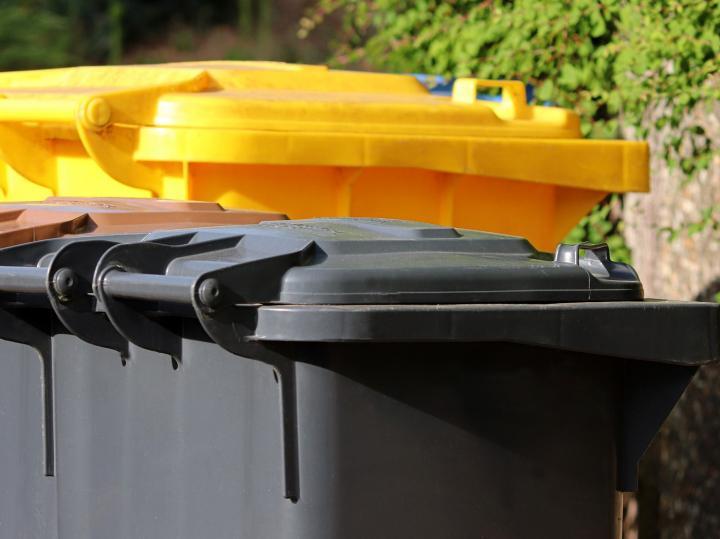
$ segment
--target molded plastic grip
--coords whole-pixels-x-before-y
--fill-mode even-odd
[[[555,262],[568,263],[578,265],[580,264],[580,251],[584,250],[592,253],[592,257],[602,262],[610,261],[610,255],[607,243],[593,243],[585,242],[574,244],[559,244],[556,249],[554,258]]]
[[[468,78],[459,78],[454,82],[452,90],[452,103],[471,104],[476,102],[478,88],[502,88],[502,101],[500,106],[507,114],[510,118],[521,118],[526,116],[527,108],[527,101],[525,85],[521,81],[513,80],[492,80]]]

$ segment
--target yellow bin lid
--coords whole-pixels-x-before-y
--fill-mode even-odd
[[[545,183],[601,191],[645,191],[648,186],[647,145],[638,142],[582,140],[576,113],[562,108],[526,105],[525,86],[518,81],[456,80],[451,97],[432,95],[414,76],[329,70],[325,67],[265,62],[209,62],[135,66],[84,67],[0,74],[0,156],[19,173],[43,185],[54,186],[58,173],[42,159],[53,155],[52,140],[80,140],[86,151],[107,174],[123,183],[151,191],[157,196],[170,196],[163,182],[165,174],[153,162],[306,165],[345,167],[406,167]],[[501,87],[503,100],[496,102],[476,100],[478,89]]]
[[[561,108],[528,105],[522,82],[458,79],[450,96],[433,95],[415,76],[329,70],[325,67],[266,62],[207,62],[135,66],[87,67],[0,73],[0,200],[39,200],[49,196],[151,197],[219,202],[225,206],[283,213],[294,219],[324,216],[393,217],[525,236],[540,248],[549,249],[607,192],[645,191],[648,187],[648,148],[644,142],[582,139],[577,114]],[[496,102],[476,99],[487,88],[501,89],[501,99]]]

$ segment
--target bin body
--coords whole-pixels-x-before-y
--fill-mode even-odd
[[[18,434],[0,445],[0,535],[47,537],[150,537],[405,538],[618,537],[621,517],[620,491],[632,488],[638,458],[700,364],[718,359],[717,304],[646,302],[630,267],[612,262],[598,246],[560,249],[556,256],[539,253],[521,239],[387,220],[272,221],[261,225],[159,232],[144,236],[108,236],[37,243],[9,248],[46,268],[46,299],[16,282],[12,291],[1,277],[18,269],[1,264],[0,429]],[[78,284],[58,291],[55,277],[63,270],[73,270]],[[82,271],[92,254],[95,273],[90,284]],[[55,427],[48,451],[47,424]],[[53,387],[53,399],[45,401],[47,383]],[[110,326],[128,343],[120,347]]]
[[[318,539],[382,537],[417,538],[450,537],[613,537],[616,524],[614,442],[616,373],[600,360],[591,368],[567,354],[516,346],[434,346],[420,345],[374,346],[321,346],[308,351],[312,362],[298,362],[297,387],[301,494],[296,504],[284,499],[280,405],[272,368],[247,358],[239,358],[211,344],[187,337],[184,364],[175,372],[166,356],[142,351],[124,368],[115,354],[87,346],[75,337],[62,335],[54,341],[57,362],[56,397],[59,521],[60,537],[254,538],[259,537]],[[439,364],[438,355],[455,359]]]
[[[451,96],[433,95],[413,76],[332,71],[320,66],[243,62],[209,62],[150,66],[89,67],[0,74],[0,159],[0,193],[5,200],[33,200],[55,195],[82,196],[154,197],[216,201],[224,206],[286,213],[292,218],[330,216],[395,217],[521,235],[549,250],[605,193],[648,190],[647,146],[638,142],[582,140],[576,113],[558,108],[526,105],[524,85],[515,81],[458,80]],[[504,96],[497,102],[475,100],[475,92],[500,86]]]

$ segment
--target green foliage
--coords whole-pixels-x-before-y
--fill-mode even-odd
[[[66,65],[72,61],[70,49],[70,27],[67,19],[45,9],[40,5],[26,3],[0,3],[0,65],[5,69],[21,69],[28,66],[39,67],[54,67]]]
[[[699,102],[720,97],[719,87],[707,84],[709,75],[717,73],[720,50],[720,3],[695,0],[543,0],[488,1],[378,0],[367,2],[352,0],[321,0],[306,19],[318,23],[333,11],[342,11],[344,32],[337,46],[334,62],[341,65],[364,63],[378,69],[406,72],[423,72],[452,76],[474,76],[486,78],[517,78],[537,85],[537,101],[551,100],[562,106],[575,108],[582,118],[584,134],[595,137],[612,138],[618,136],[618,118],[640,128],[647,105],[659,101],[669,103],[669,114],[658,120],[658,126],[679,127],[686,110]],[[696,125],[687,132],[702,136]]]
[[[108,62],[112,64],[117,64],[121,61],[123,50],[123,24],[124,8],[122,0],[111,0],[108,11],[110,34],[108,56]]]
[[[583,135],[595,138],[619,138],[621,126],[632,128],[639,139],[648,135],[646,112],[650,104],[663,104],[667,110],[650,127],[673,134],[664,138],[662,151],[669,165],[679,168],[688,180],[709,166],[715,151],[700,125],[686,124],[687,110],[720,98],[720,87],[715,79],[720,63],[720,2],[700,0],[504,0],[320,0],[300,23],[305,35],[332,13],[341,13],[343,28],[332,63],[342,66],[354,65],[399,72],[423,72],[452,76],[474,76],[484,78],[518,79],[535,84],[537,102],[551,101],[576,110],[581,115]]]
[[[335,29],[330,25],[311,40],[302,42],[297,39],[294,25],[299,13],[310,0],[238,0],[83,0],[0,0],[0,70],[47,68],[81,64],[156,63],[200,58],[277,60],[310,63],[322,61],[326,55],[328,36]]]
[[[120,63],[128,44],[155,42],[164,38],[169,29],[186,25],[196,29],[225,24],[238,19],[239,0],[110,0],[1,0],[0,5],[0,70],[54,67],[80,63]],[[261,12],[249,23],[257,24],[260,17],[269,20],[267,5],[270,0],[252,0],[252,4]],[[183,48],[192,48],[193,43],[187,43],[187,36],[180,36],[178,40]]]
[[[623,223],[619,218],[619,214],[622,204],[622,200],[617,194],[613,194],[597,205],[589,214],[582,218],[578,224],[564,239],[564,243],[578,243],[588,241],[594,243],[606,242],[610,249],[614,260],[630,263],[631,259],[631,253],[623,238]]]
[[[679,227],[661,227],[660,232],[666,235],[667,240],[671,242],[675,241],[682,233],[690,237],[695,235],[709,228],[715,231],[720,230],[720,217],[718,213],[720,210],[720,206],[716,205],[710,205],[702,210],[700,218],[696,221],[686,223],[682,223]]]

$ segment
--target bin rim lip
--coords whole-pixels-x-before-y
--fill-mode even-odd
[[[257,328],[249,340],[261,343],[479,343],[500,342],[541,347],[625,359],[689,366],[698,366],[720,360],[720,335],[718,324],[720,305],[712,302],[702,302],[647,299],[634,301],[545,303],[465,304],[432,305],[428,304],[322,305],[259,305]],[[584,325],[592,329],[574,337],[570,330]],[[534,332],[531,327],[532,323],[538,325]]]

